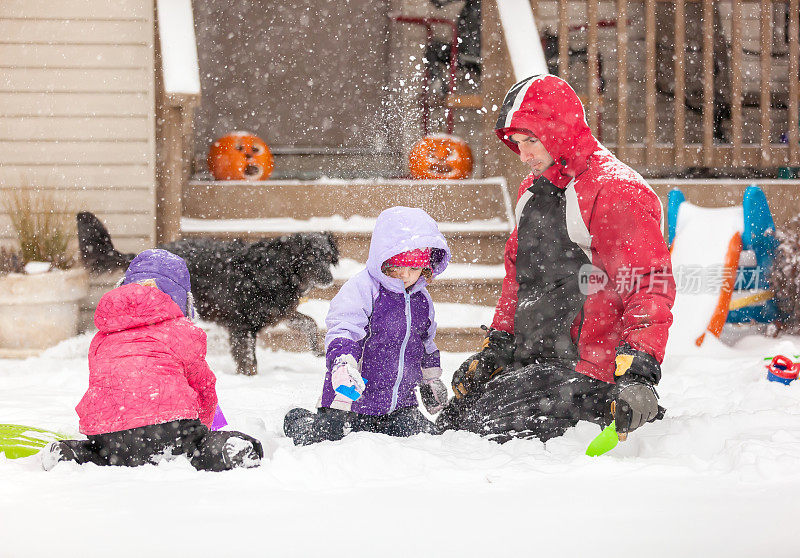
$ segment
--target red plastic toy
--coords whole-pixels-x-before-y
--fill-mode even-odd
[[[797,379],[800,372],[800,362],[796,363],[784,355],[776,355],[766,367],[768,371],[768,380],[781,383],[788,385],[793,381]]]

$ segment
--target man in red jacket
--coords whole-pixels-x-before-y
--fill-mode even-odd
[[[436,421],[442,430],[454,428],[470,430],[502,442],[514,437],[535,437],[545,440],[559,435],[582,419],[606,426],[614,417],[618,432],[625,434],[660,416],[655,385],[659,382],[675,293],[670,257],[662,232],[663,216],[659,199],[640,175],[617,159],[593,137],[585,119],[582,104],[571,87],[557,76],[533,76],[514,85],[505,98],[496,127],[497,136],[532,169],[519,188],[515,228],[505,247],[506,274],[493,322],[480,352],[468,359],[454,374],[452,386],[456,396]]]

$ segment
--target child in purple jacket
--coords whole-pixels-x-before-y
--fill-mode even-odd
[[[435,221],[420,208],[394,207],[382,212],[377,219],[373,233],[366,268],[346,282],[332,301],[326,320],[326,374],[317,414],[304,409],[292,409],[284,419],[284,432],[299,446],[326,440],[339,440],[350,431],[366,431],[404,437],[433,430],[433,424],[419,411],[415,388],[419,384],[423,402],[430,413],[437,413],[447,401],[447,389],[440,379],[441,373],[439,352],[434,342],[436,327],[433,302],[426,288],[427,282],[444,271],[450,259],[449,248]]]

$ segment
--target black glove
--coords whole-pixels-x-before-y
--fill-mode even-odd
[[[429,414],[433,415],[441,411],[448,400],[448,393],[445,385],[438,377],[433,379],[424,380],[419,384],[420,396],[424,406]]]
[[[455,372],[451,384],[456,398],[460,398],[480,388],[492,377],[513,361],[514,347],[514,336],[506,332],[482,326],[487,332],[480,351],[467,359]]]
[[[660,366],[654,357],[646,353],[632,349],[629,345],[625,344],[617,349],[615,378],[616,382],[612,407],[617,433],[624,435],[657,418],[660,412],[657,394],[654,387],[660,379],[661,373]]]

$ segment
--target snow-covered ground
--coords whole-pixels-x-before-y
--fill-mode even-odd
[[[281,433],[282,415],[293,406],[313,407],[320,388],[323,360],[309,355],[258,350],[260,374],[253,378],[237,376],[221,334],[210,331],[209,362],[217,373],[220,403],[232,426],[263,439],[268,457],[260,468],[219,473],[196,472],[185,459],[134,469],[61,464],[46,474],[34,458],[0,461],[0,556],[108,556],[447,556],[800,556],[797,529],[800,495],[800,381],[788,386],[767,381],[761,357],[778,352],[800,354],[800,338],[776,340],[758,336],[743,337],[731,349],[713,338],[694,354],[668,358],[659,392],[669,414],[662,422],[645,427],[604,457],[586,458],[585,447],[599,430],[587,423],[546,444],[528,440],[499,445],[464,432],[399,439],[359,432],[340,442],[295,448]],[[87,385],[87,352],[91,334],[69,340],[33,359],[0,361],[0,422],[33,425],[77,435],[75,407]],[[450,374],[467,355],[444,354],[444,368]]]

